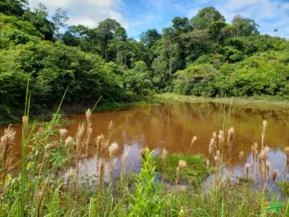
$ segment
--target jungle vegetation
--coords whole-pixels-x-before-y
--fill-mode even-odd
[[[143,32],[138,40],[129,37],[124,29],[118,21],[111,19],[102,20],[94,29],[82,25],[68,26],[66,12],[61,9],[56,10],[55,14],[50,16],[45,6],[41,4],[36,8],[30,9],[26,0],[1,0],[0,5],[0,118],[17,118],[23,110],[26,84],[30,80],[31,103],[33,112],[53,109],[58,104],[66,90],[64,105],[82,105],[89,108],[102,96],[102,102],[129,102],[137,100],[157,92],[174,92],[179,94],[212,97],[220,97],[275,96],[286,98],[289,92],[289,43],[286,39],[259,34],[258,26],[254,20],[237,15],[231,22],[226,21],[223,15],[213,7],[202,8],[194,17],[174,17],[169,27],[163,28],[162,33],[153,28]]]

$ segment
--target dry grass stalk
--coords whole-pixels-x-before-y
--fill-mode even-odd
[[[65,141],[66,137],[67,139],[68,134],[68,130],[64,128],[65,129],[59,129],[60,140]]]
[[[164,178],[166,174],[166,170],[165,172],[166,169],[165,160],[168,154],[168,151],[164,148],[163,147],[160,157],[162,161],[163,170],[162,179],[162,183],[164,179]]]
[[[217,150],[216,155],[215,154],[214,159],[216,166],[220,166],[222,163],[222,156],[220,150]]]
[[[37,205],[37,216],[43,216],[41,212],[43,210],[42,207],[43,200],[46,188],[48,185],[48,183],[43,181],[41,184],[41,186],[39,190],[34,194],[34,200]]]
[[[244,159],[244,151],[240,151],[239,154],[239,159],[242,160]]]
[[[6,177],[9,170],[8,166],[7,161],[8,152],[10,147],[15,144],[16,131],[12,128],[12,125],[9,125],[4,131],[4,133],[0,140],[1,156],[2,166],[2,170],[0,174],[1,180],[1,186],[2,184],[0,191],[3,191],[5,186]]]
[[[258,155],[258,143],[255,142],[252,146],[252,148],[253,160],[256,160]]]
[[[70,136],[68,136],[65,140],[64,145],[65,143],[65,147],[69,147],[67,146],[72,145],[74,144],[74,138]]]
[[[197,138],[198,137],[194,136],[191,141],[190,147],[189,150],[190,151],[194,143],[196,142]]]
[[[217,148],[216,144],[216,140],[213,138],[211,138],[209,145],[209,156],[211,157],[215,155]]]
[[[91,117],[92,113],[90,109],[89,108],[86,112],[86,139],[85,143],[86,145],[86,155],[88,155],[88,153],[89,145],[91,144],[92,134],[93,131],[92,126]]]
[[[287,172],[289,168],[289,146],[287,146],[287,148],[286,146],[284,150],[286,157],[286,164],[285,167]]]
[[[233,127],[231,127],[228,131],[227,140],[227,144],[230,152],[231,152],[234,144],[235,136],[235,131]]]
[[[175,184],[178,185],[179,181],[180,172],[184,169],[187,165],[186,161],[182,160],[179,160],[177,169],[176,170],[176,177]]]
[[[77,201],[78,195],[78,182],[79,164],[80,156],[81,152],[82,140],[85,130],[85,124],[83,123],[79,125],[78,128],[76,135],[75,150],[75,164],[76,170],[75,168],[74,185],[74,196],[76,201]]]
[[[100,183],[100,190],[101,188],[101,187],[103,184],[104,175],[105,171],[105,160],[102,158],[101,157],[100,164],[100,177],[99,181],[100,179],[99,185]]]
[[[104,150],[104,145],[105,139],[103,134],[102,134],[98,136],[97,136],[95,140],[96,148],[97,163],[97,167],[96,167],[97,169],[96,174],[98,174],[100,166],[100,160],[98,160],[102,157]]]
[[[248,181],[249,177],[249,170],[251,166],[251,164],[250,163],[246,163],[244,167],[246,172],[246,178]]]
[[[110,166],[110,173],[111,183],[113,179],[113,173],[114,165],[113,161],[116,153],[119,149],[119,145],[115,142],[113,142],[109,147],[109,148],[108,152],[109,150]]]
[[[123,180],[126,168],[126,162],[128,154],[128,152],[129,150],[125,151],[124,151],[121,158],[121,165],[120,180],[122,184],[123,182]]]
[[[223,130],[219,130],[218,139],[219,143],[219,147],[224,143],[225,139],[225,135]]]
[[[279,171],[280,170],[276,169],[272,172],[272,178],[273,184],[279,175]]]
[[[267,125],[267,120],[263,120],[262,125],[264,127],[262,127],[261,142],[261,146],[263,149],[264,145],[265,133]]]

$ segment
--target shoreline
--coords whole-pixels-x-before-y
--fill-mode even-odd
[[[258,97],[247,97],[249,98],[241,97],[219,98],[214,98],[200,97],[189,95],[182,95],[171,93],[161,93],[138,100],[130,102],[115,102],[105,103],[101,104],[95,108],[94,112],[103,112],[116,111],[123,110],[136,107],[144,107],[144,106],[162,103],[174,103],[178,102],[195,103],[212,103],[229,105],[236,106],[242,108],[251,108],[265,110],[284,110],[288,109],[289,113],[289,100],[279,98],[275,97],[266,97],[262,96]],[[62,105],[60,112],[61,115],[66,116],[77,114],[84,114],[89,107],[84,105]],[[49,120],[57,109],[56,107],[51,109],[43,109],[41,114],[38,112],[31,114],[32,119],[38,119],[41,121]],[[0,127],[13,123],[20,123],[21,119],[20,113],[13,116],[8,116],[0,120]]]

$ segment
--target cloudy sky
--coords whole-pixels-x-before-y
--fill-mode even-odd
[[[97,26],[98,22],[106,18],[112,18],[118,20],[127,30],[128,36],[138,38],[141,32],[151,28],[155,28],[161,31],[163,27],[169,26],[173,17],[178,16],[191,18],[202,8],[208,6],[213,6],[223,14],[228,22],[231,22],[234,15],[238,14],[255,20],[259,26],[259,32],[289,38],[289,0],[28,0],[32,8],[41,2],[46,5],[51,15],[59,7],[63,9],[68,13],[69,19],[68,24],[82,24],[91,27]],[[274,29],[279,29],[275,33]]]

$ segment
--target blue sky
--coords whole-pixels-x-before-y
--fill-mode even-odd
[[[126,28],[129,37],[138,38],[139,34],[148,29],[155,28],[160,31],[164,27],[170,26],[173,17],[178,16],[191,18],[202,8],[208,6],[213,6],[223,14],[229,23],[234,16],[238,14],[255,20],[259,27],[260,32],[283,37],[289,38],[289,0],[28,0],[32,8],[41,2],[46,6],[51,14],[59,7],[67,11],[69,18],[68,24],[82,24],[91,27],[96,27],[99,21],[108,18],[112,18],[117,20]],[[278,32],[274,32],[273,29],[278,29]]]

